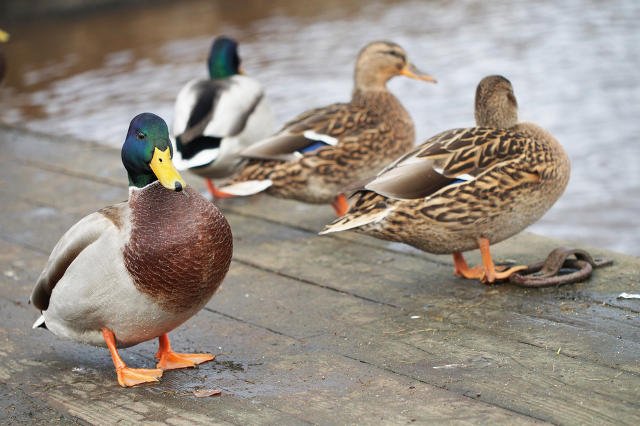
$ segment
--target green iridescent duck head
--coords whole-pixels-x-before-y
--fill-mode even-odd
[[[129,186],[141,188],[158,180],[165,188],[176,191],[181,191],[186,184],[172,163],[173,150],[169,137],[168,127],[163,119],[153,113],[142,113],[132,119],[121,152],[121,158],[129,177]]]
[[[240,60],[237,49],[238,45],[234,39],[224,36],[219,36],[213,42],[208,59],[208,66],[210,77],[213,79],[218,79],[227,78],[237,74],[242,74],[240,67]]]

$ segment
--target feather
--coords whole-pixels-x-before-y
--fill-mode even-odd
[[[97,212],[84,217],[67,231],[61,238],[52,251],[46,266],[42,272],[31,295],[30,300],[36,308],[43,310],[47,309],[52,292],[55,286],[65,273],[70,264],[74,261],[79,254],[98,239],[106,229],[113,226],[113,223],[102,214]]]
[[[391,210],[391,207],[383,210],[377,210],[354,217],[347,217],[345,216],[326,226],[319,234],[320,235],[347,230],[360,227],[364,225],[375,223],[385,218]]]
[[[219,188],[221,192],[237,196],[246,196],[256,194],[265,190],[272,185],[272,181],[268,179],[264,180],[252,180],[235,183],[225,187]]]
[[[314,141],[318,141],[323,143],[326,145],[336,146],[338,143],[338,139],[334,137],[327,135],[318,133],[313,130],[307,130],[303,132],[304,137],[310,140]]]
[[[183,170],[200,167],[207,165],[211,163],[217,159],[220,151],[219,147],[214,149],[208,149],[200,151],[198,153],[187,159],[183,158],[180,152],[177,151],[173,159],[175,167],[179,170]]]
[[[522,151],[529,140],[526,136],[507,129],[495,129],[479,127],[456,129],[443,132],[431,138],[381,171],[365,188],[390,198],[401,199],[415,199],[430,196],[446,186],[465,183],[475,180],[480,175],[498,165],[517,157]],[[500,144],[507,139],[511,142],[509,149],[501,149]]]
[[[41,328],[47,329],[45,322],[45,319],[43,315],[39,315],[41,316],[36,320],[32,326],[32,329]]]
[[[218,80],[194,80],[190,82],[180,91],[176,100],[173,133],[180,142],[178,149],[188,158],[196,154],[198,150],[211,148],[204,143],[209,139],[198,139],[203,137],[216,139],[219,146],[220,139],[236,135],[243,131],[249,118],[264,96],[262,89],[258,82],[244,76],[237,75],[230,78]],[[188,154],[184,153],[192,142],[195,147],[191,147]]]

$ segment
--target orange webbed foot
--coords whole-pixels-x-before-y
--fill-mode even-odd
[[[191,354],[170,352],[165,352],[158,357],[159,361],[157,364],[157,368],[164,370],[178,369],[183,368],[190,368],[202,363],[213,360],[215,356],[210,354],[202,353]]]
[[[236,197],[234,195],[224,192],[218,189],[215,185],[212,180],[207,178],[205,181],[208,190],[214,199],[223,199]]]
[[[506,280],[513,274],[517,272],[529,268],[525,265],[518,265],[509,267],[503,266],[496,266],[493,261],[490,252],[488,239],[483,238],[479,238],[478,241],[482,259],[482,264],[471,268],[467,264],[461,252],[453,252],[454,264],[454,273],[459,276],[469,279],[476,279],[486,284],[491,284],[499,280]]]
[[[344,194],[340,194],[335,197],[335,198],[331,204],[335,211],[337,216],[339,217],[344,215],[348,212],[349,208],[349,205],[346,197]]]
[[[186,353],[177,353],[172,350],[167,333],[159,336],[159,348],[156,357],[159,361],[157,364],[157,368],[165,370],[196,367],[194,366],[215,359],[214,355],[204,353],[200,354]]]
[[[150,382],[158,382],[164,371],[160,369],[143,369],[131,368],[124,366],[126,367],[118,368],[116,370],[118,382],[122,387],[129,387]]]
[[[528,269],[528,265],[516,265],[508,268],[504,266],[496,266],[493,271],[492,275],[490,274],[485,274],[481,279],[482,283],[490,284],[498,280],[508,280],[511,275],[517,272]]]
[[[454,269],[454,274],[459,277],[467,279],[476,279],[481,280],[485,277],[485,273],[481,266],[476,266],[471,268],[467,268],[466,270],[462,270]]]
[[[480,280],[484,278],[485,273],[482,266],[469,267],[466,262],[461,252],[453,252],[454,264],[454,274],[462,278],[469,279],[476,279]]]

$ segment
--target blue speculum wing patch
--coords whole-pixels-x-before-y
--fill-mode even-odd
[[[301,153],[306,153],[310,152],[315,151],[325,146],[330,146],[329,144],[319,141],[311,141],[311,144],[297,151]]]

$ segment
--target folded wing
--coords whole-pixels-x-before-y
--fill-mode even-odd
[[[499,164],[513,160],[522,154],[529,140],[528,136],[506,129],[498,129],[475,127],[445,131],[431,138],[381,171],[373,180],[363,187],[390,198],[403,199],[413,199],[426,197],[449,185],[462,184],[475,180],[482,174]]]
[[[67,269],[80,253],[93,243],[108,229],[114,226],[114,222],[100,212],[96,212],[85,217],[75,224],[63,235],[54,248],[43,271],[42,272],[31,295],[30,300],[36,308],[43,310],[47,310],[52,292],[55,286],[64,275]],[[118,214],[119,209],[111,208],[110,213],[112,215]]]

